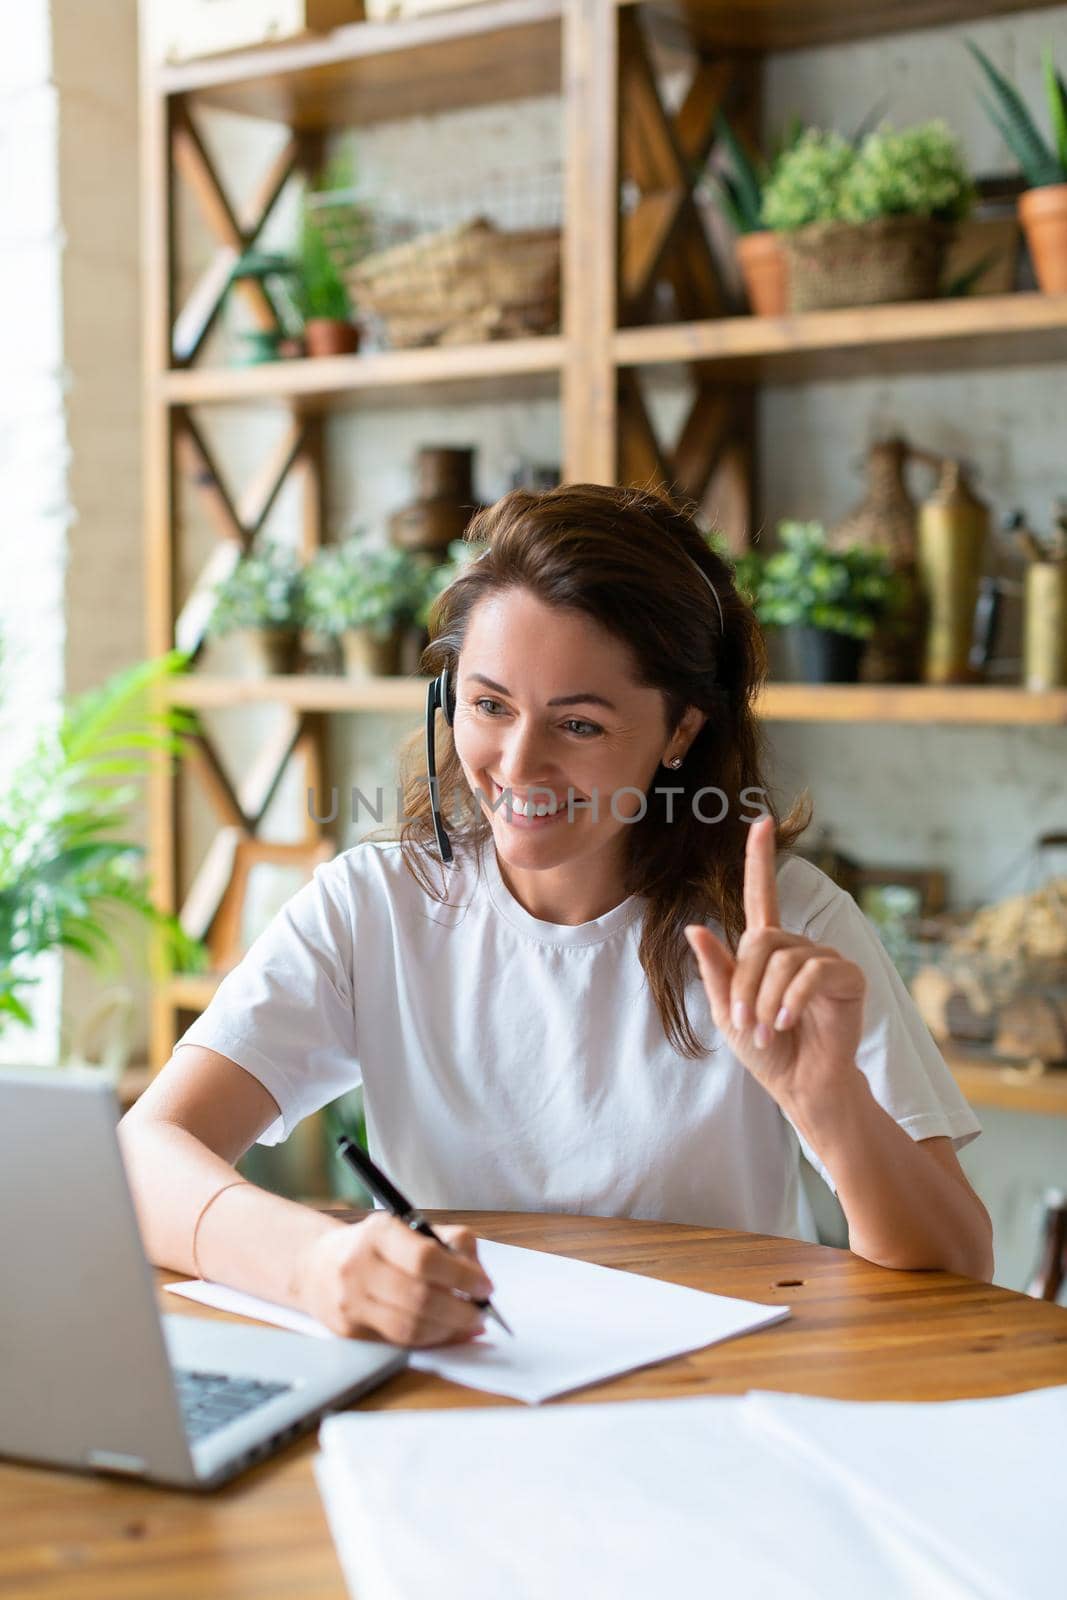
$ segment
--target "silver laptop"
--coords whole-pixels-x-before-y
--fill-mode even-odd
[[[43,1464],[132,1475],[187,1488],[213,1488],[401,1369],[407,1353],[390,1345],[352,1340],[326,1340],[158,1311],[152,1272],[145,1258],[115,1130],[119,1109],[111,1087],[86,1073],[0,1071],[0,1454]]]

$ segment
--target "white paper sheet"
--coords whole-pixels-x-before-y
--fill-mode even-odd
[[[693,1399],[576,1404],[533,1411],[485,1409],[438,1412],[346,1413],[323,1423],[316,1473],[349,1591],[362,1600],[632,1600],[663,1596],[674,1600],[919,1600],[971,1600],[970,1593],[934,1560],[903,1545],[878,1520],[862,1517],[849,1488],[812,1471],[808,1462],[772,1447],[745,1420],[744,1399]]]
[[[485,1336],[468,1344],[412,1352],[409,1365],[461,1384],[534,1403],[767,1326],[789,1316],[789,1307],[767,1306],[716,1295],[617,1270],[488,1241],[479,1241],[479,1257],[494,1284],[494,1302],[516,1333],[512,1339],[489,1320]],[[214,1284],[196,1282],[169,1286],[172,1290],[202,1303],[276,1323],[291,1330],[331,1337],[330,1332],[308,1316]]]
[[[1067,1591],[1062,1542],[1067,1493],[1064,1459],[1067,1442],[1067,1386],[999,1398],[929,1403],[856,1403],[755,1391],[746,1401],[751,1421],[789,1453],[823,1477],[862,1491],[869,1516],[896,1521],[901,1537],[955,1568],[976,1600],[1061,1600]]]

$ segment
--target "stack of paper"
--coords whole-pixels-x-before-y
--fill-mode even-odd
[[[542,1410],[350,1413],[325,1421],[315,1472],[351,1594],[366,1600],[609,1600],[688,1599],[713,1595],[748,1600],[1046,1600],[1062,1596],[1062,1451],[1067,1432],[1067,1388],[999,1400],[913,1405],[861,1405],[780,1395],[572,1405]]]
[[[479,1257],[494,1285],[494,1302],[515,1332],[511,1338],[490,1320],[485,1335],[469,1343],[414,1352],[409,1365],[465,1385],[533,1403],[772,1324],[790,1315],[788,1307],[768,1306],[717,1295],[545,1253],[480,1240]],[[280,1324],[292,1330],[333,1338],[329,1330],[306,1315],[215,1284],[194,1282],[171,1285],[173,1291],[205,1304]]]

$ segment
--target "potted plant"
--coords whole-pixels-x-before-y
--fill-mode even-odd
[[[712,178],[716,199],[736,233],[735,250],[750,307],[755,315],[783,315],[788,309],[787,261],[780,236],[769,228],[762,216],[764,188],[784,150],[790,148],[800,135],[800,124],[794,124],[787,133],[778,152],[769,160],[752,158],[724,115],[720,112],[717,123],[719,140],[730,157],[730,169],[717,172]]]
[[[1054,145],[1048,143],[1031,116],[1021,95],[978,46],[967,40],[968,47],[982,69],[996,99],[995,105],[983,100],[987,112],[1018,161],[1029,188],[1018,199],[1018,211],[1039,286],[1046,293],[1067,292],[1067,86],[1056,67],[1049,46],[1042,47],[1042,62],[1045,92]]]
[[[929,298],[936,296],[953,224],[970,212],[975,194],[955,137],[942,121],[936,120],[899,132],[885,125],[867,133],[856,146],[835,132],[810,129],[781,158],[765,187],[762,214],[766,225],[782,233],[788,261],[791,309],[801,311]]]
[[[795,676],[800,682],[857,682],[863,649],[878,623],[897,602],[897,583],[886,551],[861,545],[838,552],[828,548],[824,526],[817,522],[782,521],[778,528],[782,549],[765,557],[752,552],[745,555],[744,585],[754,597],[754,608],[760,623],[785,629]]]
[[[160,911],[151,900],[142,848],[122,836],[151,752],[181,753],[181,735],[192,727],[187,715],[176,710],[148,711],[145,699],[164,676],[182,670],[189,659],[178,652],[134,666],[66,705],[57,727],[47,729],[0,790],[0,1032],[9,1024],[33,1025],[29,994],[40,980],[33,963],[44,954],[63,949],[73,951],[98,968],[118,953],[110,919],[132,913],[163,936],[153,950],[168,970],[200,971],[207,961],[201,944],[189,938],[175,918]]]
[[[240,632],[244,634],[270,674],[288,674],[297,670],[303,605],[303,572],[295,554],[284,547],[268,545],[261,551],[248,553],[238,562],[231,574],[216,587],[214,605],[207,627],[208,635],[219,636]]]
[[[308,355],[316,357],[355,353],[359,345],[359,330],[351,320],[352,306],[345,282],[334,260],[322,231],[306,213],[301,225],[295,298],[303,321],[304,339]]]
[[[305,624],[315,632],[341,642],[347,671],[354,676],[390,676],[399,674],[403,631],[413,626],[424,602],[426,583],[425,566],[407,552],[390,547],[370,547],[358,536],[339,546],[321,550],[306,570],[304,593]]]

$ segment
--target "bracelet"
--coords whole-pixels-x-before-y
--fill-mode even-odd
[[[247,1186],[247,1179],[237,1178],[216,1190],[206,1201],[199,1211],[193,1227],[191,1243],[191,1253],[193,1265],[197,1276],[203,1280],[204,1275],[197,1259],[197,1239],[200,1226],[207,1211],[220,1196],[228,1190],[238,1186]]]

